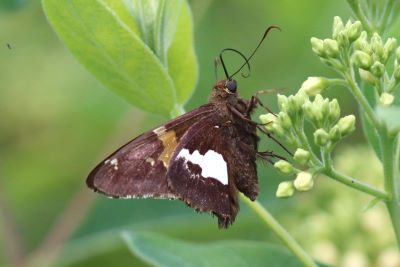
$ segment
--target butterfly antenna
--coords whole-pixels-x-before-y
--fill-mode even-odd
[[[249,62],[249,61],[244,54],[237,50],[232,48],[226,48],[221,51],[219,56],[219,60],[223,68],[225,75],[228,80],[232,80],[231,79],[233,75],[230,76],[228,73],[226,66],[223,59],[223,53],[227,51],[231,51],[236,53],[240,55],[245,61],[245,62],[241,67],[240,69],[247,65],[249,73],[250,73],[251,69]]]
[[[275,25],[268,27],[264,33],[260,41],[256,47],[248,58],[246,62],[233,74],[229,77],[231,78],[237,74],[239,72],[240,72],[245,65],[249,65],[249,62],[261,45],[269,33],[272,29],[277,29],[281,31],[281,29],[277,26],[273,26]],[[242,74],[243,77],[247,77],[245,76]]]

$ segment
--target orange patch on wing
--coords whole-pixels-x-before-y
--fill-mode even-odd
[[[164,148],[158,159],[162,161],[165,167],[168,168],[171,158],[177,146],[176,135],[174,131],[170,130],[171,131],[166,131],[161,133],[157,132],[158,137],[162,142]]]

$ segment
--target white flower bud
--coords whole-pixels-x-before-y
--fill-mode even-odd
[[[329,111],[328,118],[331,123],[334,123],[339,119],[340,115],[340,107],[338,102],[337,99],[334,99],[329,102]]]
[[[260,121],[264,124],[265,124],[265,128],[269,131],[272,131],[273,129],[273,125],[276,121],[277,119],[275,115],[271,113],[267,113],[269,114],[263,114],[259,116]]]
[[[277,97],[277,99],[279,110],[286,112],[287,111],[288,99],[285,95],[278,94]]]
[[[322,77],[308,77],[306,81],[304,81],[300,89],[302,91],[306,93],[307,95],[312,96],[316,95],[329,86],[329,83],[327,79]]]
[[[367,34],[364,30],[360,35],[358,39],[354,42],[354,49],[356,50],[360,50],[369,54],[373,53],[372,52],[372,51],[369,44],[367,40]]]
[[[293,182],[291,181],[283,181],[285,182],[281,182],[278,186],[278,188],[276,192],[276,197],[282,198],[287,197],[289,197],[293,195],[294,193],[294,189]]]
[[[396,47],[397,42],[396,38],[388,38],[384,45],[384,49],[387,54],[389,55],[393,52]]]
[[[394,96],[391,94],[385,92],[381,94],[380,99],[380,103],[385,106],[388,106],[392,104],[394,100]]]
[[[329,57],[335,58],[339,56],[339,48],[338,43],[336,40],[330,39],[324,39],[323,42],[323,48],[326,53]]]
[[[314,133],[314,140],[315,144],[321,147],[323,147],[327,145],[329,141],[330,140],[329,135],[324,129],[320,128],[321,129],[317,129]]]
[[[344,136],[354,131],[355,129],[355,116],[353,115],[349,115],[342,118],[338,121],[337,126],[339,127],[341,135]]]
[[[348,47],[350,43],[347,35],[344,31],[340,32],[339,32],[336,38],[337,41],[339,46],[342,47]]]
[[[294,156],[294,160],[300,164],[304,165],[309,161],[310,157],[310,152],[309,152],[306,150],[299,148],[295,151]]]
[[[283,112],[281,112],[278,114],[278,118],[280,123],[279,123],[283,128],[287,130],[291,129],[292,125],[291,119],[290,118],[287,113]]]
[[[374,33],[371,39],[371,47],[373,51],[377,56],[381,60],[384,53],[384,47],[383,42],[379,34],[375,33]]]
[[[292,174],[294,172],[294,168],[293,167],[290,163],[284,160],[278,160],[274,165],[274,167],[278,170],[283,174],[288,175]]]
[[[323,44],[323,40],[313,37],[312,37],[310,41],[311,43],[312,49],[314,52],[316,54],[321,57],[323,57],[325,54]]]
[[[353,23],[348,27],[347,28],[347,35],[350,42],[352,42],[356,40],[360,35],[361,33],[362,25],[360,21],[356,21]]]
[[[273,123],[272,127],[272,131],[271,132],[275,134],[280,137],[281,137],[285,136],[285,132],[281,125],[278,123]]]
[[[311,174],[307,172],[299,172],[294,182],[294,187],[299,191],[307,191],[311,189],[313,187],[314,183],[313,179]]]
[[[339,33],[343,31],[344,27],[342,19],[338,16],[335,16],[334,18],[332,31],[333,33],[332,35],[334,39],[336,39]]]
[[[377,81],[376,77],[370,72],[362,69],[359,69],[359,74],[362,80],[372,85],[375,85]]]
[[[364,69],[368,70],[372,64],[372,59],[370,55],[362,51],[361,51],[358,50],[353,53],[352,58],[353,61],[356,66],[362,69]]]
[[[385,66],[381,63],[378,61],[376,61],[371,67],[370,72],[375,76],[379,78],[384,74],[385,70]]]

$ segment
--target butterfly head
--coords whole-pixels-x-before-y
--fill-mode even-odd
[[[219,95],[223,95],[227,96],[232,95],[236,95],[237,93],[237,84],[236,80],[232,79],[225,79],[217,82],[214,87],[215,93],[217,93]]]

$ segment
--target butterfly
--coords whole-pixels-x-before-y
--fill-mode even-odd
[[[239,209],[238,192],[242,192],[245,196],[254,201],[259,193],[259,188],[257,176],[256,159],[268,160],[276,155],[270,151],[258,152],[258,146],[259,138],[257,134],[257,128],[262,129],[259,124],[251,120],[251,114],[259,103],[263,107],[256,94],[249,100],[242,99],[239,95],[237,89],[237,81],[231,78],[246,65],[250,68],[249,61],[270,30],[277,27],[272,25],[265,32],[261,41],[248,59],[236,49],[226,48],[221,52],[219,59],[226,74],[226,79],[217,81],[212,90],[208,103],[184,114],[163,125],[141,135],[126,144],[113,153],[93,169],[87,179],[87,186],[95,191],[114,198],[147,198],[178,199],[200,212],[208,212],[218,217],[218,227],[226,228],[234,222]],[[238,52],[246,61],[233,75],[229,75],[222,57],[222,53],[228,50]]]

